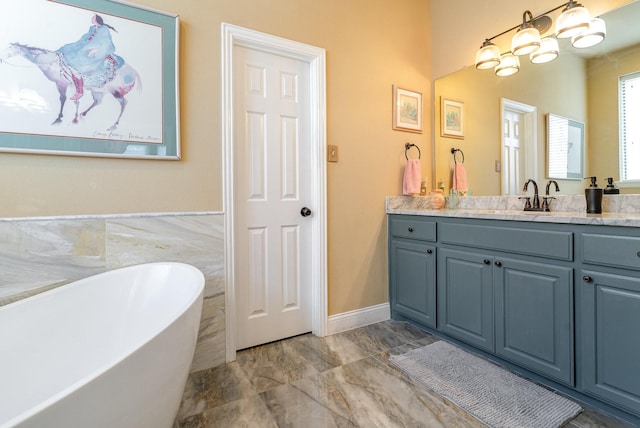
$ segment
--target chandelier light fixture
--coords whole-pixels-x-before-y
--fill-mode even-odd
[[[532,13],[528,10],[523,13],[523,21],[520,28],[512,38],[511,51],[515,55],[524,55],[529,54],[539,49],[541,44],[541,38],[539,30],[535,28],[532,23],[533,19]]]
[[[571,39],[572,46],[576,48],[585,48],[593,46],[603,41],[606,36],[606,26],[603,19],[595,17],[590,19],[588,29],[583,32],[573,36]]]
[[[492,43],[488,40],[486,40],[476,54],[476,59],[475,63],[477,69],[488,69],[493,68],[500,63],[500,49],[496,45]]]
[[[572,0],[534,17],[528,9],[523,14],[522,23],[485,40],[476,54],[475,67],[481,70],[493,68],[496,75],[501,76],[507,76],[517,73],[520,68],[519,56],[528,55],[531,62],[537,64],[549,62],[557,58],[560,52],[557,38],[570,38],[572,46],[576,48],[585,48],[593,46],[603,41],[606,36],[606,26],[603,19],[596,17],[591,17],[587,9],[579,3]],[[517,29],[511,40],[511,48],[509,52],[501,53],[499,48],[491,41]],[[552,26],[552,19],[547,15],[560,9],[564,9],[555,22],[555,34],[550,36],[542,37]]]
[[[495,74],[501,77],[504,77],[512,75],[518,72],[520,68],[520,62],[518,56],[514,55],[510,52],[508,52],[501,55],[500,62],[495,68]]]
[[[557,20],[555,29],[556,37],[561,38],[567,38],[575,36],[587,30],[589,26],[590,15],[587,9],[580,4],[571,0],[567,3],[565,8]]]
[[[530,54],[530,61],[535,64],[539,64],[549,62],[555,59],[559,56],[559,45],[557,39],[553,37],[546,37],[541,40],[541,44],[540,48],[536,51]]]

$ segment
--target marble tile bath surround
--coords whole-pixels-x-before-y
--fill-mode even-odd
[[[224,238],[224,218],[222,214],[212,213],[197,213],[193,214],[169,214],[23,219],[0,219],[0,306],[58,286],[105,271],[136,264],[159,261],[183,262],[193,265],[202,271],[206,278],[202,316],[198,341],[192,367],[193,371],[214,367],[225,362],[225,333]]]
[[[222,365],[225,359],[224,217],[222,213],[168,213],[156,214],[46,218],[0,218],[0,306],[104,271],[140,263],[159,261],[172,261],[189,263],[204,271],[206,282],[202,319],[192,372]],[[545,214],[527,216],[542,221],[592,222],[613,221],[617,224],[640,226],[640,195],[606,195],[603,202],[605,215],[586,215],[584,197],[559,195],[552,203],[552,217]],[[465,197],[460,199],[460,207],[456,210],[430,210],[429,197],[397,197],[387,197],[387,212],[411,214],[430,211],[431,215],[480,216],[517,219],[522,215],[522,201],[515,197]]]

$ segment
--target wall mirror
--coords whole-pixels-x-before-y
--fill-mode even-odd
[[[584,123],[580,122],[550,113],[546,117],[547,134],[546,132],[547,158],[547,177],[554,179],[573,179],[582,180],[584,177]]]
[[[519,73],[506,77],[496,77],[492,70],[476,70],[473,65],[435,81],[434,99],[434,113],[436,118],[440,117],[440,98],[455,99],[465,103],[465,140],[456,140],[441,136],[439,121],[435,119],[434,140],[434,183],[444,182],[445,192],[450,189],[453,164],[450,147],[458,147],[464,150],[468,184],[474,195],[480,196],[513,194],[514,190],[504,191],[504,168],[512,166],[503,163],[504,118],[503,105],[505,99],[535,108],[535,113],[528,118],[523,115],[518,126],[520,134],[530,136],[530,141],[518,148],[520,156],[510,156],[522,165],[535,165],[522,174],[543,184],[550,178],[547,157],[554,161],[552,152],[548,154],[546,120],[549,113],[583,124],[582,173],[572,166],[566,177],[553,177],[559,181],[562,194],[581,194],[584,190],[584,182],[577,176],[613,177],[619,185],[618,112],[618,93],[617,84],[619,76],[640,70],[640,5],[640,1],[635,1],[601,15],[607,26],[606,41],[590,48],[575,50],[567,39],[560,39],[560,56],[548,64],[533,64],[523,57]],[[640,184],[629,183],[621,186],[621,193],[640,193]]]

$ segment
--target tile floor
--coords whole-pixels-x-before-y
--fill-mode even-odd
[[[183,400],[175,426],[179,428],[230,427],[306,427],[480,427],[484,426],[467,413],[421,385],[415,383],[387,361],[389,355],[403,353],[409,350],[435,342],[437,338],[409,324],[395,321],[386,321],[323,338],[308,334],[238,352],[237,361],[190,374]],[[583,413],[564,425],[568,428],[630,427],[621,421],[587,408]]]

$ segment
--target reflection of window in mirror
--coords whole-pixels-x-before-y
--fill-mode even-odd
[[[627,181],[636,181],[640,180],[640,122],[638,119],[640,116],[640,72],[630,74],[619,77],[619,89],[620,151],[620,179],[622,182]]]
[[[581,180],[584,176],[583,168],[584,162],[584,124],[580,122],[556,115],[551,113],[547,115],[547,174],[549,178],[566,179],[576,179]]]

